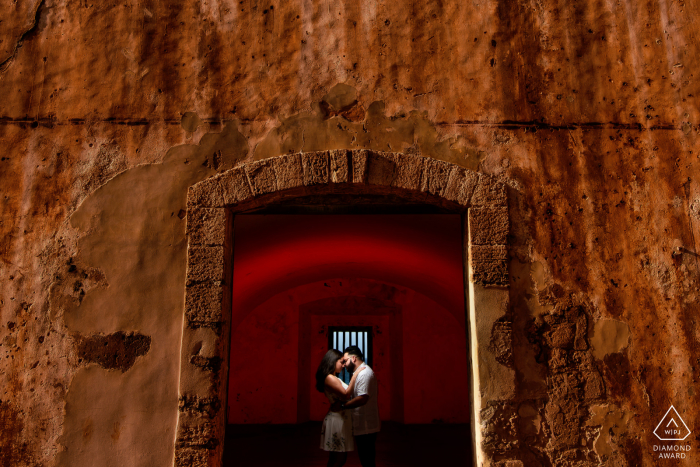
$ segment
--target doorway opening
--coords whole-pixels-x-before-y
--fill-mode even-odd
[[[395,215],[393,210],[363,212],[355,206],[340,210],[274,209],[255,214],[238,214],[233,220],[234,240],[229,381],[224,466],[325,465],[327,453],[319,449],[320,426],[329,406],[324,395],[315,391],[313,376],[322,356],[330,347],[343,351],[349,344],[361,346],[378,379],[380,416],[383,424],[377,443],[378,463],[385,465],[471,465],[469,350],[464,297],[463,244],[462,217],[421,207]],[[360,465],[356,455],[350,454],[347,466]]]

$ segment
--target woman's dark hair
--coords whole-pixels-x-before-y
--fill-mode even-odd
[[[343,355],[340,351],[331,348],[325,355],[319,365],[316,374],[316,388],[318,391],[323,393],[325,390],[325,380],[328,375],[335,373],[335,366],[337,362]]]

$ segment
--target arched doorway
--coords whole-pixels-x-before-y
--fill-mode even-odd
[[[451,164],[411,155],[360,150],[339,150],[277,157],[244,165],[192,186],[188,195],[188,266],[183,334],[179,416],[174,465],[220,465],[225,431],[231,314],[232,243],[235,235],[232,219],[236,213],[249,212],[273,205],[285,205],[292,199],[296,205],[315,206],[322,210],[330,206],[355,206],[359,204],[374,206],[427,206],[461,215],[464,236],[462,259],[467,263],[464,293],[468,311],[466,325],[470,338],[471,370],[469,374],[474,397],[471,406],[472,427],[479,425],[481,408],[493,400],[502,399],[512,392],[513,372],[499,363],[488,351],[493,325],[506,309],[508,283],[506,243],[508,226],[505,186],[491,177],[477,174]],[[474,429],[470,441],[475,445],[475,458],[480,459],[481,432]]]

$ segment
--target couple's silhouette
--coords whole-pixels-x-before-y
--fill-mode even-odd
[[[331,405],[329,412],[324,419],[321,434],[321,449],[329,452],[328,467],[339,467],[344,465],[349,451],[353,451],[356,445],[362,467],[375,467],[376,439],[381,426],[377,402],[377,382],[373,371],[366,363],[362,352],[356,345],[345,348],[344,353],[334,349],[329,350],[323,358],[316,373],[316,389],[326,395]],[[350,382],[346,384],[337,376],[345,367],[352,375]]]

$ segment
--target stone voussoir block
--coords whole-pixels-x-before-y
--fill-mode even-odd
[[[499,205],[503,206],[507,205],[507,188],[504,183],[491,176],[480,174],[478,183],[472,196],[470,204],[472,206],[494,206]]]
[[[471,281],[477,284],[487,286],[508,286],[508,254],[506,246],[502,245],[471,245],[469,249],[470,255]]]
[[[193,208],[188,210],[187,215],[187,232],[189,245],[224,245],[226,238],[226,229],[227,217],[224,208]]]
[[[389,186],[411,190],[419,191],[421,187],[422,175],[424,169],[425,159],[420,156],[382,152],[370,152],[367,162],[367,183],[372,185]]]
[[[509,219],[507,206],[487,206],[483,207],[473,207],[469,209],[469,224],[470,244],[475,245],[503,245],[507,244],[507,238],[509,231]]]
[[[421,187],[421,191],[429,193],[438,196],[443,196],[445,190],[447,186],[450,174],[452,170],[452,166],[447,162],[426,157]]]
[[[479,180],[479,175],[475,172],[460,167],[454,166],[448,176],[447,184],[443,193],[443,197],[449,200],[457,203],[463,206],[468,206]]]
[[[351,173],[352,177],[350,181],[355,184],[363,184],[367,183],[367,173],[368,161],[371,151],[363,149],[361,150],[353,150],[351,155],[352,159],[351,165],[353,169]]]
[[[311,185],[327,184],[329,180],[329,151],[317,151],[319,152],[303,153],[302,155],[302,159],[304,178],[304,185],[308,186]]]
[[[391,186],[396,178],[397,162],[392,153],[377,152],[373,151],[367,151],[366,168],[366,183],[372,185],[387,186]]]
[[[302,162],[302,158],[301,154],[291,154],[289,155],[284,155],[273,159],[277,182],[277,190],[283,190],[304,186],[304,168]]]
[[[427,158],[418,155],[398,153],[394,153],[390,155],[396,161],[396,166],[395,177],[391,185],[395,187],[411,190],[420,191]]]
[[[329,151],[330,177],[330,183],[349,183],[349,172],[351,157],[351,151],[343,149],[344,150],[333,150]]]
[[[225,264],[225,250],[223,246],[193,246],[188,249],[187,280],[187,285],[191,285],[196,283],[216,281],[219,282],[225,282],[226,265]]]
[[[274,166],[274,162],[271,158],[258,161],[245,165],[247,175],[255,196],[273,192],[277,190],[277,185],[276,174]]]
[[[193,185],[188,189],[187,202],[188,208],[197,206],[206,207],[221,207],[224,203],[224,191],[219,182],[219,176],[214,176],[199,182]]]
[[[248,200],[254,197],[253,191],[252,190],[244,167],[237,167],[227,171],[220,175],[219,182],[223,191],[223,201],[225,205],[237,204]]]
[[[185,313],[187,320],[188,326],[193,328],[202,327],[207,327],[216,328],[220,327],[223,321],[222,306],[224,287],[219,283],[206,283],[202,284],[197,284],[186,287],[185,306]]]

